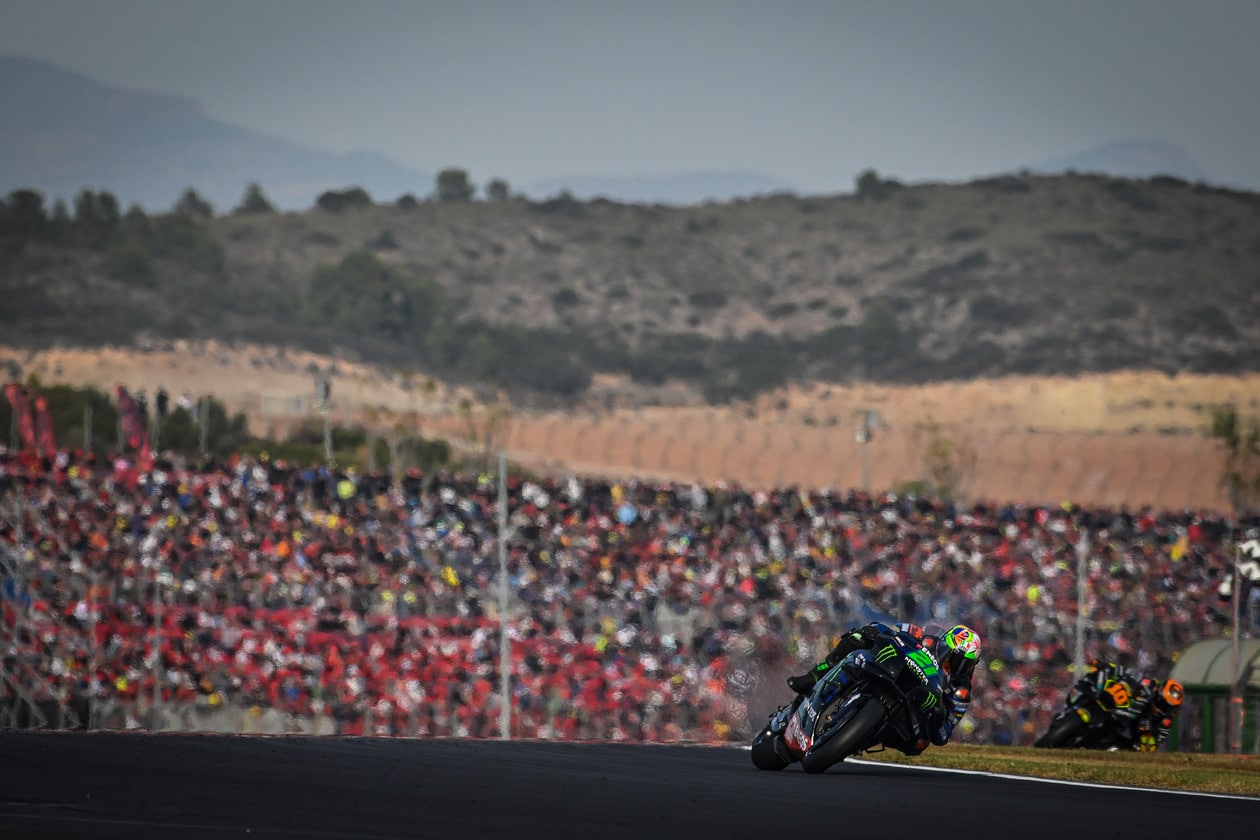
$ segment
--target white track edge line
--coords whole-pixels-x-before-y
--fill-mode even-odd
[[[1036,782],[1105,789],[1168,794],[1246,801],[1260,801],[1260,797],[1241,795],[1146,787],[1117,785],[1095,782],[1068,780],[977,770],[906,764],[865,759],[847,758],[844,763],[876,767],[889,767],[950,773],[985,776],[1010,780]],[[750,750],[751,746],[741,746],[741,750]]]
[[[1258,802],[1260,797],[1242,795],[1110,784],[1105,783],[1058,779],[987,771],[940,767],[924,765],[914,765],[859,759],[846,759],[845,763],[861,764],[867,766],[896,767],[909,769],[982,776],[1012,780],[1036,782],[1105,789],[1190,796]]]

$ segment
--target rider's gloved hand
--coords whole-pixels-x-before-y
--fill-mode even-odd
[[[879,634],[879,631],[875,626],[867,625],[860,628],[858,632],[862,639],[868,643],[872,642]]]
[[[945,697],[946,705],[952,716],[953,723],[957,724],[964,716],[968,710],[971,702],[970,688],[961,685],[946,693]]]

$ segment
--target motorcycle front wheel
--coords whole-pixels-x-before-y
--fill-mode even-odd
[[[1043,735],[1035,741],[1034,748],[1069,748],[1077,746],[1082,740],[1087,728],[1085,724],[1078,715],[1073,713],[1057,717]]]
[[[784,769],[789,763],[779,755],[775,744],[777,737],[767,725],[753,741],[751,746],[752,762],[760,770],[777,771]]]
[[[824,772],[830,767],[862,749],[872,742],[872,734],[883,721],[886,714],[883,704],[874,698],[867,698],[862,704],[830,738],[821,743],[815,743],[801,759],[802,769],[807,773],[815,774]]]

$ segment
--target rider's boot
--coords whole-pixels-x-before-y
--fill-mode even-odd
[[[823,661],[805,674],[789,676],[787,680],[788,687],[796,693],[803,696],[808,695],[812,690],[820,677],[830,669],[830,663]]]

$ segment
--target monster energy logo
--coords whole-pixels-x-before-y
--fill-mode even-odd
[[[895,656],[897,652],[895,647],[892,645],[888,645],[879,651],[876,656],[876,661],[882,663]]]
[[[908,654],[908,659],[918,665],[926,677],[936,674],[938,670],[936,666],[935,662],[927,652],[921,650],[917,650]]]
[[[933,707],[937,702],[937,697],[934,693],[928,692],[925,695],[923,700],[920,705],[920,710],[925,711]]]

